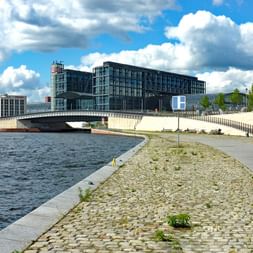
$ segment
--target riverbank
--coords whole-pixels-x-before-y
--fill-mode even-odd
[[[146,141],[141,138],[136,138],[124,136],[99,135],[79,133],[43,133],[39,134],[19,133],[14,134],[10,133],[5,133],[0,136],[2,149],[1,153],[0,176],[0,253],[9,253],[15,250],[21,250],[25,248],[62,218],[66,214],[79,202],[79,187],[83,189],[96,187],[116,170],[117,166],[111,167],[112,158],[116,158],[117,164],[120,165],[132,156]]]
[[[81,203],[27,249],[24,253],[55,252],[137,252],[235,252],[253,252],[253,214],[252,210],[253,194],[252,173],[240,163],[227,155],[204,145],[191,143],[185,143],[178,149],[173,135],[162,134],[153,134],[148,144],[92,193],[89,200]],[[190,214],[191,220],[191,228],[185,229],[174,229],[167,224],[167,216],[180,213]],[[156,241],[154,235],[158,229],[170,235],[170,242]]]

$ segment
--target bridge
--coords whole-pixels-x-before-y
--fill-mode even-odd
[[[29,129],[35,129],[40,131],[65,130],[71,127],[65,123],[68,122],[72,122],[81,121],[88,122],[108,121],[108,127],[114,129],[130,130],[159,131],[171,130],[174,131],[177,129],[177,119],[176,114],[167,112],[166,114],[153,112],[133,112],[111,111],[59,111],[27,114],[15,117],[4,118],[0,118],[0,131],[6,130]],[[217,129],[221,129],[225,134],[238,135],[245,135],[245,133],[253,135],[253,125],[232,120],[226,119],[222,119],[219,115],[207,116],[198,116],[186,113],[181,113],[180,126],[182,130],[193,129],[197,131],[201,131],[203,130],[207,132]],[[253,114],[248,113],[247,117],[253,118]]]
[[[123,113],[124,112],[98,111],[90,111],[84,110],[86,111],[63,111],[45,112],[28,114],[12,117],[0,118],[0,129],[32,129],[36,128],[42,130],[61,130],[71,128],[65,122],[76,122],[80,121],[89,122],[102,121],[103,119],[107,122],[109,118],[118,118],[132,120],[134,121],[134,124],[142,118],[143,114],[135,112]]]

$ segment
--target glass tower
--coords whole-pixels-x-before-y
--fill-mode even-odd
[[[64,69],[64,65],[60,62],[54,62],[51,66],[51,111],[58,111],[75,110],[94,109],[94,102],[92,96],[92,73],[67,69]]]

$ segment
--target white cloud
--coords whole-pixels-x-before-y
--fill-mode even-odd
[[[199,79],[207,82],[207,91],[210,92],[230,91],[236,88],[243,90],[253,82],[253,51],[253,23],[247,23],[238,25],[228,17],[222,16],[217,16],[205,11],[198,11],[197,13],[185,15],[178,24],[178,26],[166,28],[166,36],[170,39],[176,39],[176,42],[167,42],[160,45],[150,45],[138,50],[127,50],[109,54],[97,53],[93,53],[86,55],[81,58],[81,63],[78,68],[84,70],[90,70],[94,67],[100,65],[105,61],[113,61],[164,70],[188,74],[198,73]]]
[[[189,67],[196,69],[202,67],[213,67],[224,68],[231,66],[242,68],[253,68],[253,52],[252,48],[253,28],[253,23],[250,23],[238,25],[228,17],[222,16],[216,16],[209,12],[205,11],[198,11],[197,13],[185,15],[178,24],[178,26],[166,28],[166,36],[170,39],[176,39],[180,45],[187,47],[190,52],[192,60]]]
[[[212,1],[213,5],[218,6],[222,5],[224,2],[224,0],[214,0]]]
[[[77,0],[73,1],[69,0],[40,0],[36,1],[24,0],[2,0],[0,7],[0,59],[2,61],[7,52],[29,50],[48,51],[55,50],[59,48],[71,48],[75,47],[80,48],[86,47],[89,39],[94,36],[104,33],[108,33],[121,36],[127,36],[127,32],[139,32],[143,31],[147,28],[144,24],[149,24],[156,16],[161,15],[163,10],[177,8],[176,4],[176,0],[159,0],[155,1],[149,0],[138,0],[134,1],[128,0],[121,1],[113,0],[109,1],[99,0]]]
[[[82,57],[80,65],[76,67],[70,66],[68,67],[84,70],[90,70],[95,66],[101,65],[105,61],[113,61],[181,73],[189,74],[198,73],[200,79],[207,81],[209,92],[225,90],[223,91],[229,91],[236,87],[239,88],[252,82],[251,69],[253,69],[253,23],[236,24],[233,20],[225,16],[216,16],[209,12],[205,11],[200,11],[183,16],[177,26],[167,27],[165,31],[168,41],[158,45],[154,45],[150,44],[143,48],[136,50],[125,50],[118,52],[108,54],[95,52]],[[135,1],[136,10],[130,5],[128,0],[109,3],[106,5],[102,0],[86,1],[75,1],[73,6],[67,4],[70,2],[65,0],[63,6],[58,1],[52,2],[52,11],[48,6],[48,1],[39,1],[39,4],[26,4],[33,7],[32,11],[25,5],[17,12],[21,21],[16,23],[21,29],[15,35],[18,39],[11,41],[10,45],[20,44],[19,50],[24,50],[33,46],[36,49],[46,50],[67,46],[70,40],[74,40],[72,45],[86,43],[85,39],[93,33],[98,34],[103,27],[106,31],[113,31],[113,29],[118,29],[118,25],[128,17],[133,21],[128,28],[122,27],[124,31],[135,29],[140,30],[145,29],[140,22],[141,18],[137,14],[141,9],[147,7],[143,15],[151,19],[160,13],[162,6],[166,1],[160,0],[154,5],[151,1]],[[99,16],[94,20],[81,15],[83,10],[95,10],[92,16]],[[51,17],[57,4],[59,6],[57,11],[63,15],[55,17],[55,24]],[[108,19],[108,15],[114,12],[123,16],[115,15],[115,19],[105,20]],[[4,54],[8,53],[5,46],[0,43],[0,59],[1,57],[1,49],[5,49]],[[81,9],[73,19],[72,15],[72,10]],[[10,0],[11,3],[23,3],[25,0]],[[22,27],[28,27],[33,33],[26,32]],[[73,33],[67,36],[69,27],[72,27]],[[65,35],[59,28],[68,28]],[[87,35],[84,31],[94,25],[94,30],[87,30]],[[35,16],[36,24],[29,21]],[[126,18],[127,11],[131,13]],[[173,7],[166,4],[166,8]],[[50,22],[46,22],[45,15]],[[42,31],[49,31],[43,35]],[[101,5],[94,4],[100,1]],[[0,30],[0,39],[3,31]],[[39,12],[41,19],[37,18]],[[147,3],[151,4],[148,6],[144,5]],[[41,42],[43,36],[44,44]],[[17,86],[22,84],[16,82]],[[80,22],[80,27],[76,24]],[[37,32],[38,37],[34,36]]]
[[[207,89],[207,93],[226,92],[230,92],[236,88],[238,88],[241,92],[245,92],[245,88],[250,88],[253,82],[253,70],[248,70],[246,71],[235,68],[229,68],[228,70],[224,71],[219,71],[207,72],[200,74],[197,75],[198,78],[206,81]]]
[[[188,67],[188,57],[190,57],[187,48],[183,47],[180,45],[175,46],[170,43],[164,43],[160,45],[149,45],[144,48],[137,50],[125,50],[118,53],[106,54],[96,53],[92,53],[88,55],[82,57],[81,64],[78,68],[82,70],[91,70],[93,67],[102,65],[103,61],[113,61],[140,66],[147,67],[164,70],[176,70],[180,69],[181,72],[184,72],[184,68]],[[184,55],[184,58],[181,56]]]
[[[208,70],[214,68],[223,70],[229,67],[235,67],[241,69],[248,69],[253,68],[253,23],[247,23],[238,25],[228,17],[222,16],[216,16],[209,12],[205,11],[199,11],[194,14],[185,15],[180,21],[178,26],[171,27],[167,27],[165,33],[169,40],[173,39],[174,43],[169,41],[159,45],[150,45],[138,50],[126,50],[115,53],[107,54],[95,52],[82,57],[79,69],[88,70],[97,65],[101,65],[103,61],[114,61],[142,66],[155,68],[172,71],[187,72],[201,72],[203,69]]]
[[[42,101],[42,97],[47,95],[50,94],[49,87],[45,86],[43,86],[40,82],[40,74],[36,72],[33,70],[27,69],[26,65],[22,65],[18,68],[15,68],[11,66],[5,69],[1,75],[0,73],[0,93],[3,94],[8,93],[6,94],[15,95],[27,95],[30,102],[31,101]]]

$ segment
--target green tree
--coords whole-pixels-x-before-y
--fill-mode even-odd
[[[226,109],[225,101],[225,97],[223,93],[219,93],[215,98],[214,103],[215,104],[221,109],[224,110]]]
[[[209,97],[207,96],[203,96],[200,101],[200,104],[205,110],[210,107],[211,103],[210,104]]]
[[[252,83],[250,90],[249,89],[249,94],[247,95],[246,93],[247,99],[247,106],[249,111],[252,111],[253,109],[253,85]]]
[[[241,95],[239,90],[237,88],[235,89],[234,90],[230,96],[230,101],[233,103],[231,104],[237,105],[241,104],[242,100],[242,95]]]

